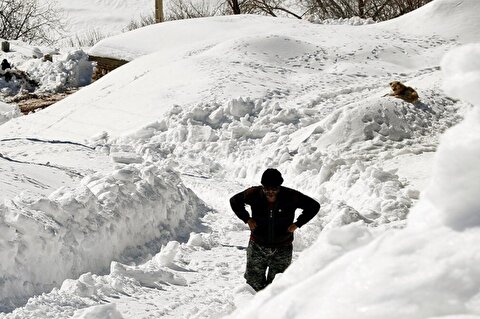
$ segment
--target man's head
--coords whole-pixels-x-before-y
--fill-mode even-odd
[[[282,183],[283,183],[283,179],[281,173],[277,169],[269,168],[262,174],[261,183],[263,185],[263,189],[268,201],[271,202],[275,202],[277,197],[278,192]]]

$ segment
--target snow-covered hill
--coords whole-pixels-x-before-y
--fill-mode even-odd
[[[397,318],[475,318],[480,312],[476,301],[480,277],[476,269],[475,241],[479,238],[478,229],[478,136],[478,96],[480,48],[475,44],[449,51],[465,43],[480,41],[478,15],[480,4],[477,0],[434,0],[430,5],[392,21],[364,26],[311,24],[301,21],[253,16],[221,17],[173,22],[148,27],[107,39],[94,48],[94,52],[133,60],[52,107],[28,116],[15,118],[0,126],[2,189],[4,204],[0,206],[0,273],[3,279],[0,294],[4,311],[19,307],[1,318],[146,318],[150,317],[183,318]],[[245,225],[228,210],[228,197],[247,185],[255,184],[266,167],[279,167],[287,184],[315,197],[322,205],[319,215],[295,234],[295,263],[266,290],[254,295],[243,285],[244,247],[248,238]],[[421,102],[413,105],[386,95],[392,80],[399,80],[417,89]],[[424,32],[417,32],[401,26],[408,20]],[[57,286],[49,293],[31,298],[23,308],[24,299]],[[440,136],[466,116],[466,121]]]

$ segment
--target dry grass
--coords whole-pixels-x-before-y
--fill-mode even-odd
[[[18,95],[10,99],[8,99],[7,103],[13,103],[17,105],[20,109],[23,114],[28,114],[47,107],[63,99],[74,92],[78,91],[78,89],[70,89],[64,92],[49,94],[41,94],[29,93],[21,95]]]

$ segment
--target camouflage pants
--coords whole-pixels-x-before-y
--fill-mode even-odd
[[[284,272],[290,264],[292,259],[293,245],[289,245],[284,247],[272,248],[264,247],[250,240],[247,250],[247,260],[246,271],[244,276],[248,284],[257,291],[261,290],[273,281],[276,274]],[[267,267],[268,269],[268,274],[266,275]]]

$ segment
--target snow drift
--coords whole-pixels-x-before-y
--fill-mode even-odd
[[[102,272],[109,266],[111,260],[118,259],[121,255],[133,257],[154,248],[147,245],[143,249],[139,247],[155,239],[158,245],[172,238],[186,238],[191,231],[200,228],[198,218],[207,211],[202,203],[190,190],[183,186],[178,176],[168,169],[146,164],[128,164],[107,175],[99,173],[85,177],[81,182],[81,186],[72,190],[60,189],[48,197],[24,202],[19,198],[8,201],[0,205],[0,251],[2,282],[0,293],[2,306],[7,308],[21,301],[28,296],[46,291],[60,284],[64,279],[75,277],[87,271]],[[128,247],[136,249],[135,255],[124,253]]]
[[[270,287],[256,295],[247,309],[238,311],[229,318],[380,318],[431,318],[439,316],[451,316],[457,318],[480,313],[478,304],[480,280],[480,272],[476,266],[480,259],[469,247],[475,247],[480,236],[478,208],[480,204],[478,193],[480,189],[480,170],[476,162],[480,156],[479,129],[480,119],[478,86],[480,82],[480,69],[477,62],[480,58],[480,45],[474,44],[451,51],[444,59],[442,65],[445,87],[448,94],[475,103],[476,107],[468,113],[465,121],[448,131],[443,137],[436,157],[433,178],[422,199],[411,211],[406,229],[388,231],[381,234],[365,226],[363,222],[324,231],[313,245],[280,277]]]

